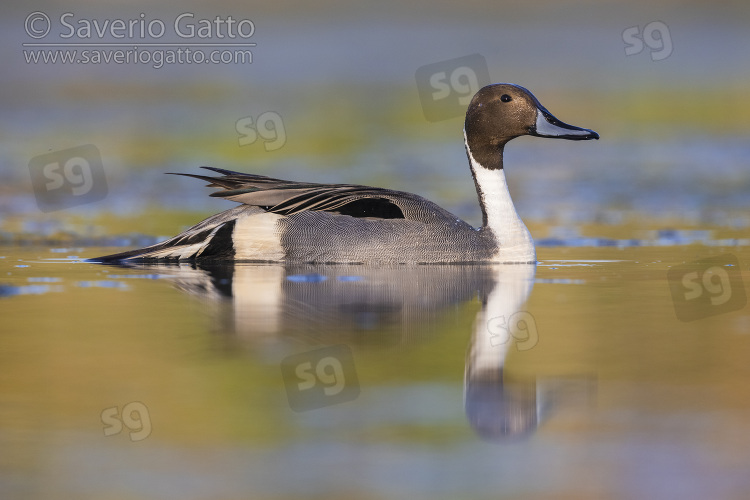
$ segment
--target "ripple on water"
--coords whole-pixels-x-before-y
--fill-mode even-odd
[[[326,276],[316,273],[310,274],[290,275],[286,277],[287,280],[292,282],[307,283],[316,283],[325,281],[327,278]]]
[[[116,281],[106,280],[98,280],[96,281],[80,281],[76,283],[76,286],[83,288],[111,288],[124,290],[128,290],[129,286],[125,283],[120,282]]]
[[[684,246],[698,243],[707,246],[750,246],[750,238],[736,238],[714,239],[713,230],[691,230],[663,229],[651,231],[648,237],[639,239],[618,239],[594,237],[585,237],[577,234],[577,229],[569,230],[558,227],[550,229],[550,237],[535,239],[536,247],[548,248],[559,247],[642,247]]]

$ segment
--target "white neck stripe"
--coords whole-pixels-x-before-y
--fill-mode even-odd
[[[497,240],[500,248],[498,253],[492,260],[503,262],[536,262],[534,245],[530,233],[516,211],[511,198],[503,169],[489,170],[485,168],[474,159],[465,137],[465,142],[470,162],[471,168],[479,190],[480,202],[483,206],[487,219],[487,230],[491,231]]]

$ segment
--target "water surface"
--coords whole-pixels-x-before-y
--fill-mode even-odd
[[[2,489],[15,498],[342,498],[354,495],[372,498],[741,498],[748,487],[748,365],[750,317],[744,303],[731,303],[734,310],[687,321],[678,319],[668,271],[685,263],[728,254],[737,258],[742,288],[747,277],[748,247],[688,245],[663,247],[540,247],[538,266],[399,266],[393,267],[236,264],[229,266],[103,266],[80,261],[113,250],[93,248],[5,248],[2,252],[0,361],[0,438],[4,452],[0,464]],[[299,389],[307,377],[312,393]]]

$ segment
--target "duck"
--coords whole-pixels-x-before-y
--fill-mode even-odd
[[[172,238],[158,244],[92,259],[97,262],[197,262],[222,261],[375,264],[485,263],[536,263],[536,252],[531,234],[515,209],[506,181],[503,159],[504,148],[511,139],[529,136],[580,141],[600,138],[595,131],[563,123],[549,112],[529,90],[517,84],[497,83],[479,89],[469,103],[464,123],[464,143],[482,214],[482,226],[477,228],[425,198],[408,192],[353,184],[327,184],[291,181],[211,167],[201,167],[220,175],[215,176],[186,173],[175,173],[209,182],[208,187],[220,189],[210,194],[240,204],[208,218]]]

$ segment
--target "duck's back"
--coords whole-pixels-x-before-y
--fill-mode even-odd
[[[361,218],[314,211],[302,212],[279,220],[278,224],[281,247],[287,260],[315,262],[411,263],[444,262],[476,262],[490,260],[497,250],[497,246],[491,234],[474,228],[460,219],[429,211],[426,206],[420,218],[389,219]]]

